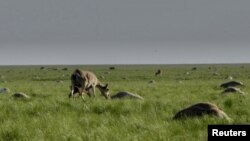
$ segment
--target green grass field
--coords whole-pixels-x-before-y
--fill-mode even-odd
[[[207,141],[207,124],[250,124],[250,100],[248,92],[250,91],[250,64],[240,64],[236,65],[117,65],[113,71],[108,68],[112,65],[100,66],[44,66],[46,69],[40,69],[41,66],[0,66],[0,87],[6,87],[10,89],[10,92],[6,94],[0,94],[0,140],[5,141],[111,141]],[[114,94],[120,91],[127,91],[141,95],[145,100],[126,99],[120,100],[107,100],[97,91],[97,98],[91,99],[85,94],[85,102],[80,99],[73,100],[68,98],[70,81],[70,74],[77,68],[86,69],[95,73],[103,83],[108,83],[110,88],[110,95]],[[177,111],[199,102],[210,102],[215,104],[228,114],[232,120],[230,121],[209,116],[176,121],[171,119]],[[243,82],[247,86],[241,89],[247,94],[244,96],[236,93],[223,96],[219,95],[222,89],[218,87],[221,83],[229,81],[228,76],[232,76],[236,80]],[[11,96],[14,92],[21,92],[25,93],[31,97],[30,99],[18,99]],[[158,78],[154,74],[158,68],[162,70],[162,75]],[[150,80],[155,80],[156,83],[149,83]],[[193,66],[198,68],[192,71]],[[69,70],[61,70],[66,67]]]

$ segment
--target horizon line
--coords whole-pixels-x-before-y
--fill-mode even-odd
[[[166,64],[162,63],[155,64],[151,63],[153,64],[148,63],[128,64],[130,63],[122,64],[124,63],[118,64],[9,64],[1,65],[0,63],[0,66],[85,66],[83,65],[88,66],[101,66],[114,65],[118,66],[119,65],[237,65],[250,64],[250,61],[249,63],[243,62],[244,63],[240,62],[242,63],[164,63]]]

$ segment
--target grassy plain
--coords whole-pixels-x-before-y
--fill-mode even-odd
[[[5,141],[113,141],[199,141],[203,141],[207,140],[207,124],[250,124],[250,100],[248,92],[250,91],[250,65],[247,64],[227,65],[117,65],[113,71],[108,68],[113,65],[65,66],[43,66],[44,70],[39,66],[0,66],[0,87],[6,87],[11,90],[8,94],[0,94],[0,140]],[[86,101],[84,102],[80,99],[73,100],[68,98],[70,79],[70,75],[76,68],[80,68],[92,71],[98,76],[103,83],[109,83],[111,95],[121,91],[127,91],[141,95],[144,99],[143,101],[134,99],[118,100],[106,100],[97,90],[97,96],[94,100],[85,96]],[[228,114],[232,120],[231,122],[209,116],[201,118],[196,118],[177,121],[171,120],[176,112],[186,107],[199,102],[210,102],[215,104]],[[234,80],[240,80],[247,85],[241,90],[248,94],[244,96],[236,93],[223,96],[219,95],[222,90],[218,87],[221,83],[229,81],[228,76],[232,76]],[[30,99],[16,99],[10,96],[16,92],[23,92],[30,96]],[[162,75],[157,78],[154,74],[158,68],[162,70]],[[153,79],[156,83],[148,83]],[[62,69],[67,67],[67,71]]]

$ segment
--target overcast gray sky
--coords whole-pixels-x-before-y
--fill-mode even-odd
[[[17,64],[156,64],[197,63],[250,63],[250,0],[139,0],[32,0],[2,0],[0,3],[0,65]]]

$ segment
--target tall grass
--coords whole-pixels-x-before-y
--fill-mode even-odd
[[[238,94],[231,94],[224,96],[219,95],[222,90],[218,87],[221,82],[229,81],[225,78],[229,75],[234,77],[234,79],[244,82],[247,86],[241,90],[248,93],[250,89],[248,86],[250,74],[250,65],[244,64],[242,65],[163,65],[115,66],[116,70],[109,70],[109,66],[46,66],[45,69],[40,69],[40,66],[0,66],[0,87],[7,87],[12,91],[7,94],[0,94],[0,104],[1,108],[0,115],[0,140],[7,141],[53,141],[57,140],[66,141],[80,141],[84,140],[107,141],[119,141],[123,140],[136,141],[150,141],[155,140],[163,141],[182,140],[199,141],[207,139],[207,124],[244,124],[249,123],[250,119],[249,102],[249,95],[242,96]],[[144,101],[131,99],[119,100],[107,100],[98,92],[96,99],[90,99],[85,94],[85,103],[80,99],[73,100],[68,98],[70,79],[70,75],[75,68],[83,68],[95,72],[103,83],[109,83],[111,95],[121,91],[128,91],[139,94],[144,97]],[[218,119],[211,116],[205,116],[202,118],[195,118],[177,121],[171,120],[176,112],[198,102],[211,102],[216,104],[232,118],[231,122],[222,119]],[[17,99],[10,96],[16,92],[23,92],[30,96],[30,99]],[[157,69],[161,69],[163,73],[161,77],[155,77],[154,74]],[[151,84],[147,82],[154,79],[157,83]],[[220,74],[214,76],[214,71]],[[198,70],[191,70],[195,66]],[[68,70],[61,70],[66,67]],[[47,69],[49,68],[58,68],[56,69]]]

